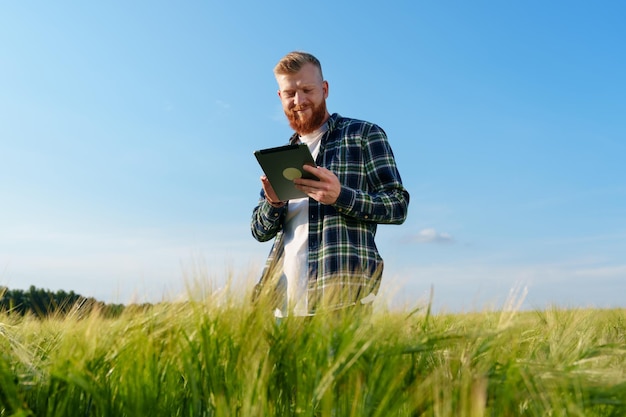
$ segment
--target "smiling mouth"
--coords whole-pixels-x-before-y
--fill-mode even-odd
[[[300,109],[296,110],[292,110],[291,114],[293,118],[302,119],[306,117],[305,110],[307,109]]]

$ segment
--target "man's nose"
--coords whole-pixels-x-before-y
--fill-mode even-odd
[[[304,96],[302,93],[298,92],[296,92],[294,96],[294,104],[297,105],[301,105],[304,101]]]

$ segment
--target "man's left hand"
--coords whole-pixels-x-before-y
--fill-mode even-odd
[[[334,204],[339,196],[341,189],[341,185],[336,175],[329,170],[323,167],[313,167],[305,164],[302,169],[320,179],[319,181],[302,178],[294,179],[294,183],[297,188],[315,200],[323,204],[328,205]]]

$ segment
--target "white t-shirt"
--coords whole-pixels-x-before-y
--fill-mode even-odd
[[[289,200],[284,227],[284,257],[283,272],[287,287],[287,302],[286,307],[275,315],[283,317],[292,314],[296,316],[302,316],[309,315],[307,301],[308,261],[308,239],[309,225],[308,221],[309,209],[309,197]],[[329,127],[325,123],[321,128],[310,134],[301,136],[300,141],[307,144],[315,160],[319,152],[321,139]]]

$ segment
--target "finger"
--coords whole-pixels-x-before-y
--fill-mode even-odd
[[[297,185],[308,187],[308,188],[313,189],[320,188],[324,182],[321,178],[320,180],[316,180],[306,179],[301,178],[299,179],[294,180],[294,184]]]
[[[322,167],[313,166],[309,165],[303,165],[303,170],[317,177],[319,177],[322,169]]]
[[[266,197],[268,198],[272,201],[279,201],[278,197],[273,189],[272,185],[266,177],[261,177],[263,191],[264,191]]]

